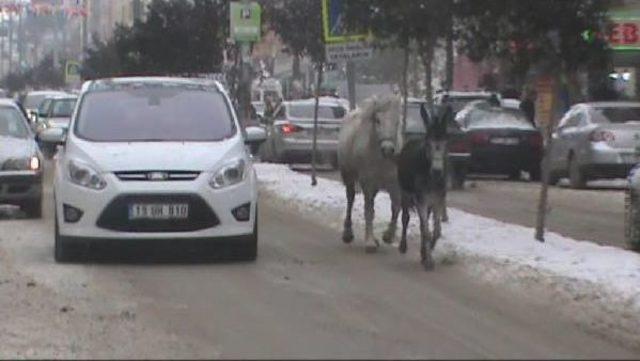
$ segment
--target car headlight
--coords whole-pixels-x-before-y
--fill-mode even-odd
[[[68,164],[68,174],[70,179],[72,183],[88,188],[96,190],[101,190],[106,187],[106,183],[99,174],[99,173],[86,164],[81,163],[77,161],[70,160]]]
[[[222,166],[213,176],[210,180],[209,183],[212,188],[218,189],[226,187],[237,184],[241,182],[245,179],[246,173],[246,164],[244,159],[237,159]]]
[[[2,165],[1,169],[7,171],[19,171],[30,170],[35,171],[40,170],[41,165],[40,160],[37,156],[30,156],[32,157],[18,158],[11,158],[5,161]]]

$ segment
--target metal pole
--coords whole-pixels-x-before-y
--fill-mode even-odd
[[[348,98],[350,105],[350,110],[354,110],[356,107],[356,78],[355,65],[353,61],[348,61],[346,65],[347,79],[348,94]]]
[[[324,64],[320,63],[321,64],[317,64],[317,83],[315,91],[314,121],[313,135],[312,156],[312,186],[316,186],[317,184],[316,170],[317,156],[317,144],[318,122],[319,98],[323,75],[323,70]]]

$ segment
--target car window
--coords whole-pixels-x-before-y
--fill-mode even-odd
[[[597,107],[594,112],[594,122],[601,123],[624,123],[632,121],[640,121],[640,107]]]
[[[293,118],[314,119],[314,104],[290,104],[289,109],[289,116]],[[318,118],[325,119],[343,119],[346,114],[346,109],[341,106],[330,106],[320,105],[318,111]]]
[[[492,108],[478,108],[471,111],[466,119],[466,123],[465,126],[470,129],[479,128],[509,128],[530,129],[534,129],[533,125],[526,119],[526,117],[522,111],[518,110],[490,107]]]
[[[26,139],[29,135],[29,131],[26,125],[26,121],[18,110],[12,107],[0,107],[0,136],[18,138],[22,139]]]
[[[44,99],[40,104],[40,105],[38,108],[38,114],[43,116],[47,116],[49,112],[49,107],[52,101],[52,99]]]
[[[71,117],[76,103],[76,99],[64,99],[60,100],[54,100],[51,107],[50,114],[51,117]]]
[[[226,101],[221,93],[209,91],[188,89],[173,87],[143,86],[134,88],[90,92],[83,98],[76,123],[75,130],[78,137],[95,141],[217,141],[233,136],[237,131]]]

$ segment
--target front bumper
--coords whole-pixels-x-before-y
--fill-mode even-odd
[[[39,171],[10,171],[8,172],[0,172],[0,203],[5,203],[19,205],[22,203],[30,201],[36,201],[42,197],[42,173]]]
[[[162,182],[140,181],[122,181],[111,173],[102,175],[107,183],[107,188],[97,191],[78,186],[70,182],[60,172],[56,172],[54,187],[56,213],[60,236],[70,239],[119,239],[138,240],[151,239],[155,240],[168,239],[213,239],[251,235],[256,217],[257,191],[257,181],[254,170],[250,172],[242,183],[219,190],[211,188],[208,183],[211,173],[201,173],[194,181],[168,181]],[[154,203],[166,202],[170,203],[176,199],[191,198],[189,219],[193,224],[182,222],[136,222],[128,220],[127,203],[137,199]],[[64,222],[64,204],[80,210],[83,214],[77,223]],[[251,204],[249,221],[239,221],[232,215],[232,210],[247,203]]]

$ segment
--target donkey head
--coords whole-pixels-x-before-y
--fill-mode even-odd
[[[427,132],[426,137],[429,153],[432,163],[432,171],[443,172],[446,156],[447,158],[448,124],[453,120],[453,112],[450,106],[435,106],[431,115],[422,104],[420,111]]]
[[[365,112],[365,117],[369,119],[372,123],[375,134],[380,150],[384,157],[390,158],[399,151],[401,146],[399,138],[401,131],[400,122],[401,124],[401,100],[397,97],[377,98],[373,97],[370,101]]]

